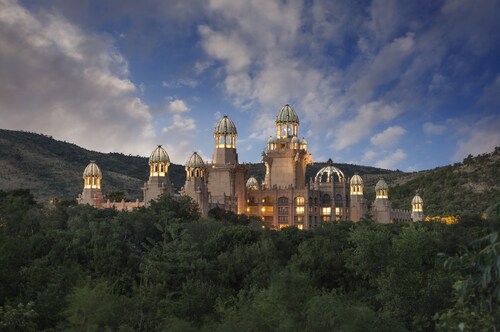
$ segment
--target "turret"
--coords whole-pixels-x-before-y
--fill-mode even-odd
[[[386,182],[381,178],[377,183],[375,187],[376,198],[372,206],[373,214],[374,218],[380,223],[392,223],[391,213],[392,207],[390,202],[388,199],[388,186]]]
[[[421,197],[420,197],[417,192],[416,194],[412,200],[411,204],[412,210],[411,217],[414,222],[421,221],[425,220],[424,219],[423,205],[423,201]]]
[[[350,180],[350,219],[355,222],[360,220],[367,212],[367,204],[366,200],[363,195],[364,187],[363,181],[361,177],[356,173]]]
[[[83,173],[84,188],[82,194],[77,198],[78,204],[88,204],[98,208],[104,200],[101,188],[102,173],[95,161],[91,161],[86,167]]]
[[[168,168],[170,164],[170,160],[167,151],[160,145],[158,145],[151,154],[149,160],[149,180],[145,184],[143,188],[144,200],[145,207],[149,205],[150,201],[156,199],[163,194],[173,194],[173,190],[168,175]]]
[[[213,157],[213,164],[217,165],[220,164],[234,164],[238,163],[236,149],[236,142],[237,132],[236,127],[233,121],[226,116],[225,116],[219,120],[215,126],[214,131],[215,145],[215,149]]]
[[[202,158],[196,152],[192,152],[194,153],[187,159],[185,167],[186,173],[186,181],[184,187],[184,194],[189,196],[198,204],[202,217],[208,217],[209,203],[208,192],[206,178],[206,166]]]

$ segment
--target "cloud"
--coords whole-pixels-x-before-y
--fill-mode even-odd
[[[441,125],[435,124],[431,122],[425,122],[422,128],[425,134],[432,135],[438,135],[444,133],[445,129],[446,131],[446,127],[445,125]]]
[[[164,81],[162,82],[162,86],[168,88],[176,88],[187,87],[194,88],[198,86],[199,82],[193,79],[187,78],[182,78],[178,79],[173,79],[168,81]]]
[[[190,109],[184,101],[180,99],[174,99],[170,101],[169,102],[167,106],[167,111],[174,113],[183,113],[188,112],[191,110]]]
[[[336,132],[333,147],[336,150],[340,150],[357,143],[364,138],[369,135],[373,127],[379,123],[388,121],[394,119],[401,111],[396,105],[384,105],[378,102],[371,102],[371,103],[363,105],[359,108],[357,114],[353,119],[340,123],[339,128]]]
[[[163,137],[165,147],[171,158],[172,162],[183,164],[190,155],[194,148],[196,141],[197,127],[194,119],[190,117],[179,114],[173,114],[168,123],[170,124],[162,129]]]
[[[369,141],[374,145],[381,148],[385,148],[393,146],[397,144],[400,137],[406,133],[405,129],[399,126],[391,126],[386,129],[382,132],[375,135]]]
[[[406,159],[407,155],[402,149],[397,149],[392,153],[386,156],[375,163],[375,166],[381,168],[388,169],[392,169],[402,161]]]
[[[453,156],[452,161],[460,161],[470,154],[475,155],[491,152],[493,151],[495,147],[500,146],[500,116],[490,116],[479,120],[471,124],[466,126],[467,133],[464,138],[460,139],[457,144],[457,148]]]
[[[90,149],[106,152],[115,151],[144,155],[152,144],[154,133],[149,107],[138,97],[140,92],[128,77],[128,63],[114,47],[112,42],[103,36],[86,33],[60,16],[48,12],[31,13],[14,1],[2,0],[0,15],[0,61],[2,68],[0,72],[0,112],[4,128],[42,132],[77,144]]]

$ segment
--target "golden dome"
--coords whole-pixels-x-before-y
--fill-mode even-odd
[[[96,163],[94,162],[96,161],[90,161],[90,162],[86,167],[83,173],[83,178],[88,177],[97,177],[102,178],[102,173],[100,169]]]

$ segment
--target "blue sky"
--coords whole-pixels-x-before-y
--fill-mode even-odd
[[[192,151],[198,151],[206,161],[213,153],[212,129],[218,118],[226,114],[236,123],[239,135],[237,143],[240,162],[258,162],[269,136],[274,134],[274,117],[284,104],[290,103],[300,117],[299,136],[307,138],[314,161],[332,160],[409,171],[425,169],[460,161],[468,155],[491,152],[500,142],[500,1],[490,0],[399,1],[395,0],[356,1],[186,0],[128,1],[0,0],[0,128],[40,132],[94,150],[147,156],[157,143],[165,146],[173,162],[183,164]]]

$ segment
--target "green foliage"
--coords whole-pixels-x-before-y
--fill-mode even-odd
[[[264,229],[260,222],[216,211],[210,219],[201,219],[196,205],[190,198],[163,196],[149,207],[123,213],[112,209],[97,210],[89,206],[69,206],[58,204],[47,208],[36,204],[28,191],[0,192],[0,266],[0,331],[49,331],[68,330],[103,331],[329,331],[446,331],[451,330],[476,331],[487,330],[498,321],[498,234],[500,209],[494,206],[487,211],[488,221],[483,221],[475,215],[464,215],[458,224],[426,223],[387,225],[377,224],[368,216],[358,223],[344,222],[325,224],[308,232],[289,227],[280,231]],[[446,266],[441,252],[450,257]]]

